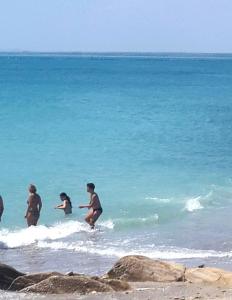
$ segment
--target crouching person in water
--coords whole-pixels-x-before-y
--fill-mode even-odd
[[[61,201],[63,201],[63,204],[61,204],[55,207],[55,209],[60,209],[64,210],[65,215],[71,214],[72,212],[72,205],[70,197],[65,193],[61,193],[60,196]]]
[[[2,197],[0,195],[0,221],[1,223],[1,219],[4,209],[4,205]]]
[[[32,225],[36,226],[39,218],[40,217],[40,213],[42,206],[42,202],[40,197],[36,192],[36,188],[35,186],[31,184],[29,187],[29,197],[27,201],[28,206],[25,217],[27,220],[28,227]]]
[[[87,186],[87,192],[90,193],[90,201],[89,205],[80,205],[79,208],[88,208],[89,210],[88,214],[86,215],[85,220],[91,227],[93,230],[95,226],[95,223],[102,213],[103,212],[100,201],[98,196],[95,192],[95,185],[92,183],[88,183]]]

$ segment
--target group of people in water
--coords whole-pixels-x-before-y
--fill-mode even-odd
[[[42,207],[42,202],[41,198],[37,192],[36,185],[30,184],[28,189],[29,195],[27,202],[27,208],[25,216],[27,223],[28,227],[32,225],[36,226],[37,225]],[[95,185],[92,183],[87,183],[87,191],[90,195],[90,200],[89,204],[79,206],[80,209],[87,208],[88,212],[84,220],[90,225],[93,230],[97,220],[103,212],[99,197],[95,191]],[[72,205],[70,197],[64,192],[60,194],[60,198],[63,203],[55,207],[55,209],[62,209],[66,215],[71,214],[72,212]],[[4,210],[4,206],[2,197],[0,195],[0,221]]]

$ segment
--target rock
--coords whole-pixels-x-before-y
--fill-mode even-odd
[[[104,279],[100,281],[103,282],[110,286],[114,291],[126,291],[131,289],[130,285],[126,281],[114,279]]]
[[[70,272],[65,273],[66,276],[82,276],[80,275],[85,276],[85,274],[81,273],[75,273],[72,271]]]
[[[53,276],[46,279],[38,283],[23,289],[19,292],[31,292],[35,293],[56,294],[76,293],[83,294],[95,292],[110,292],[115,291],[110,286],[106,284],[87,276],[68,276],[62,275],[64,276]]]
[[[8,289],[8,290],[13,291],[18,291],[22,289],[40,282],[50,277],[55,275],[60,276],[64,275],[63,274],[56,272],[48,272],[46,273],[38,273],[27,275],[17,277],[12,283]]]
[[[65,273],[66,276],[74,276],[74,272],[72,271]]]
[[[112,287],[114,291],[126,291],[131,289],[131,288],[128,282],[124,281],[125,280],[111,279],[103,277],[93,276],[92,279],[99,281],[108,285]]]
[[[185,280],[192,283],[205,283],[212,284],[220,286],[231,286],[232,288],[232,272],[225,271],[221,269],[205,267],[206,268],[191,268],[186,270],[185,275]]]
[[[7,289],[8,289],[12,282],[18,277],[24,275],[24,274],[11,267],[7,265],[3,264],[0,263],[0,289],[6,290]]]
[[[185,267],[181,265],[163,262],[159,260],[153,260],[147,257],[143,256],[133,255],[135,256],[126,256],[120,259],[114,266],[107,274],[105,278],[126,280],[127,281],[138,281],[142,282],[142,281],[165,282],[170,282],[183,281],[184,277]]]
[[[206,265],[202,264],[197,267],[199,268],[204,268],[205,266]]]

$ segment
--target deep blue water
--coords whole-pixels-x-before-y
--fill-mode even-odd
[[[223,251],[222,257],[230,256],[231,244],[230,238],[231,226],[229,222],[232,209],[232,133],[232,56],[191,57],[155,56],[128,57],[57,55],[38,56],[2,55],[0,59],[0,163],[1,169],[0,192],[6,205],[0,232],[0,251],[7,263],[15,254],[14,249],[21,249],[26,245],[32,247],[31,252],[60,251],[65,254],[68,248],[78,254],[114,257],[132,251],[163,258],[183,258],[219,256],[219,251]],[[77,208],[79,204],[88,201],[85,184],[94,181],[105,211],[99,222],[100,233],[93,237],[83,222],[84,212]],[[26,209],[27,189],[30,182],[36,184],[43,201],[43,208],[39,228],[24,230],[26,225],[23,217]],[[64,191],[71,196],[74,208],[73,216],[66,220],[62,213],[53,208],[59,201],[59,193]],[[16,265],[27,270],[27,263],[20,257],[14,256]],[[92,272],[89,264],[85,269]]]

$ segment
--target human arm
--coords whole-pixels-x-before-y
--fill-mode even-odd
[[[31,196],[30,195],[27,201],[27,206],[28,204],[26,212],[24,217],[27,218],[28,212],[30,205],[31,200]]]
[[[89,204],[90,205],[80,205],[79,207],[80,209],[85,208],[91,208],[93,206]]]
[[[90,209],[92,206],[92,199],[88,205],[80,205],[79,207],[80,209],[85,208],[86,208]]]
[[[89,204],[87,205],[80,205],[79,208],[89,208],[87,209],[93,208],[96,202],[97,198],[95,194],[93,195],[91,195],[91,200]]]
[[[39,213],[40,213],[42,206],[42,202],[40,196],[38,202],[38,207]]]
[[[56,206],[53,208],[57,209],[61,208],[63,205],[64,204],[61,204]]]
[[[54,208],[61,209],[65,209],[67,206],[67,200],[64,200],[64,203],[57,206]]]

